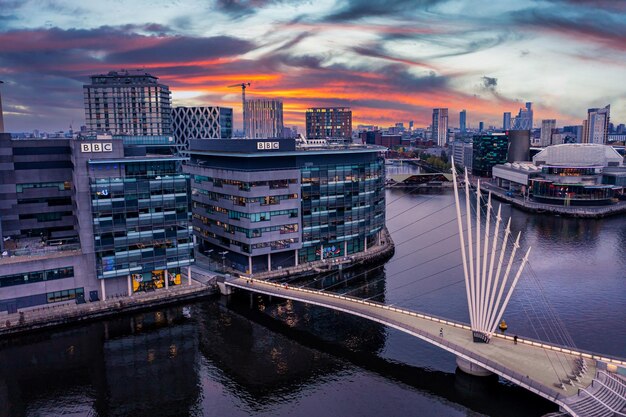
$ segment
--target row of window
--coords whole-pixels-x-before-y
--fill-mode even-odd
[[[298,217],[298,209],[291,209],[251,213],[246,213],[227,209],[218,206],[210,205],[195,201],[193,204],[193,208],[204,208],[207,214],[212,214],[219,213],[228,215],[228,219],[238,220],[243,218],[254,222],[267,221],[271,220],[272,216],[282,216],[286,215],[292,218]]]
[[[236,232],[244,233],[248,238],[252,238],[261,237],[263,233],[279,231],[282,234],[296,233],[300,229],[297,223],[273,226],[253,229],[249,229],[210,219],[198,214],[194,214],[193,217],[199,220],[204,224],[209,225],[213,225],[222,229],[226,232],[233,234]]]
[[[84,288],[80,288],[58,291],[47,293],[47,302],[52,303],[66,301],[74,299],[80,296],[84,296]]]
[[[67,190],[71,190],[72,186],[72,182],[66,181],[64,182],[52,182],[36,183],[32,183],[16,184],[16,192],[21,193],[25,190],[33,188],[56,188],[60,191]]]
[[[60,221],[64,217],[72,216],[74,212],[70,211],[65,211],[61,212],[50,212],[42,213],[20,214],[18,219],[23,220],[36,219],[37,222]]]
[[[293,178],[275,180],[265,181],[255,181],[249,182],[236,180],[194,175],[193,178],[196,183],[209,182],[213,183],[213,187],[221,187],[225,185],[237,186],[239,190],[249,191],[252,187],[268,187],[271,189],[275,189],[288,188],[289,185],[298,183],[297,179]]]
[[[295,199],[299,198],[297,193],[280,195],[256,197],[246,197],[220,193],[207,191],[207,190],[196,188],[192,188],[192,195],[202,194],[207,196],[210,200],[217,201],[221,199],[232,201],[234,205],[243,206],[250,204],[258,203],[261,205],[277,205],[284,200]]]
[[[55,269],[36,271],[25,273],[2,276],[0,276],[0,287],[4,287],[54,280],[73,277],[74,273],[73,267],[64,267]]]

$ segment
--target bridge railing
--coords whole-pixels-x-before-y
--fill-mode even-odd
[[[472,330],[470,326],[466,324],[448,319],[432,315],[414,312],[409,310],[399,308],[374,301],[362,299],[361,298],[317,290],[313,290],[301,287],[290,287],[291,289],[306,293],[317,294],[322,294],[329,297],[354,302],[361,304],[396,312],[423,319],[467,330]],[[517,338],[517,344],[523,344],[557,352],[578,356],[583,358],[595,360],[619,366],[626,366],[626,360],[602,356],[589,351],[581,350],[544,342],[530,338]],[[250,278],[252,282],[259,282],[279,288],[283,287],[283,284]],[[494,337],[505,339],[514,342],[514,337],[506,335],[494,333]]]

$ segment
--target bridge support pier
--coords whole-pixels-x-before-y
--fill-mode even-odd
[[[461,357],[456,356],[456,361],[458,368],[462,371],[468,374],[475,376],[487,376],[492,375],[492,372],[473,363]]]

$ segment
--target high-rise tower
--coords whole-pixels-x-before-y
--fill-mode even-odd
[[[260,98],[245,101],[246,119],[246,123],[245,130],[247,138],[253,139],[268,138],[283,138],[283,101],[276,99],[271,99]]]
[[[442,146],[446,145],[448,140],[447,136],[448,128],[448,108],[437,108],[433,109],[432,122],[432,137],[433,141],[437,141],[437,146]]]
[[[131,71],[127,70],[122,70],[91,76],[91,83],[83,86],[85,106],[86,125],[91,131],[121,135],[167,135],[172,133],[171,116],[171,94],[168,86],[158,83],[158,78],[140,70]]]
[[[610,105],[608,105],[603,108],[594,108],[588,109],[588,116],[585,130],[583,134],[583,142],[585,143],[606,144],[609,130],[610,110]]]
[[[467,127],[466,124],[467,121],[466,116],[467,118],[467,113],[465,109],[460,112],[460,117],[459,121],[460,129],[461,132],[465,132]]]

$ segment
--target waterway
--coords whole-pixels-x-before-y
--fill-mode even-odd
[[[206,301],[0,341],[0,416],[360,416],[541,416],[556,409],[551,403],[495,378],[473,378],[456,371],[453,356],[412,337],[374,323],[314,307],[259,297],[238,296],[228,299],[217,297]],[[512,231],[522,231],[521,247],[532,246],[529,272],[524,274],[505,315],[511,333],[559,341],[552,310],[577,347],[626,358],[626,218],[618,217],[598,220],[576,219],[529,214],[504,206],[503,213],[512,218]],[[409,190],[388,190],[388,226],[396,243],[396,255],[382,268],[321,278],[310,284],[381,300],[393,304],[468,322],[452,193],[416,195]],[[390,167],[390,173],[407,171],[407,167]]]

